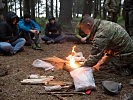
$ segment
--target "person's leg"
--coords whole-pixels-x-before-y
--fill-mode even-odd
[[[80,43],[81,43],[80,39],[79,39],[73,34],[69,34],[71,35],[64,35],[65,39],[65,41],[69,42]]]
[[[65,36],[64,35],[60,35],[53,39],[54,41],[54,43],[60,43],[65,42]]]
[[[53,39],[47,36],[43,36],[41,39],[46,42],[51,40]]]
[[[31,46],[31,41],[29,35],[29,33],[25,31],[21,31],[20,33],[20,37],[25,39],[26,41],[25,45],[27,46]]]
[[[13,53],[15,53],[19,51],[24,45],[26,41],[24,38],[20,38],[18,39],[12,43],[13,49]]]
[[[129,69],[129,65],[132,63],[130,59],[129,58],[131,57],[110,57],[113,59],[110,60],[112,65],[115,67],[117,73],[121,75],[122,76],[126,76],[131,75],[131,70]]]
[[[13,50],[13,48],[11,44],[7,42],[0,42],[0,51],[5,54],[8,54],[12,52]]]
[[[45,36],[41,38],[44,42],[45,41],[46,44],[49,44],[54,43],[54,38],[48,37],[49,36]]]

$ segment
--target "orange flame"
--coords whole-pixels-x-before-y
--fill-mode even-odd
[[[80,66],[76,63],[75,58],[74,56],[75,54],[76,53],[74,49],[77,47],[75,46],[72,47],[72,52],[70,56],[69,54],[70,62],[69,60],[70,67],[74,68],[78,68]]]
[[[76,52],[75,52],[74,48],[75,50],[76,46],[73,46],[72,50],[72,54],[70,55],[74,56]]]

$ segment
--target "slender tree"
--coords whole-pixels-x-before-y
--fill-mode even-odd
[[[30,4],[31,12],[31,18],[35,20],[35,0],[30,0]]]
[[[23,3],[24,1],[23,6],[24,4],[23,10],[24,14],[27,13],[31,14],[30,13],[30,0],[24,0]]]
[[[70,26],[71,27],[72,14],[72,10],[73,0],[60,0],[60,8],[59,21],[61,24],[65,26],[66,24],[66,26]]]
[[[54,11],[53,6],[53,0],[51,0],[50,4],[51,6],[50,5],[51,10],[50,11],[50,15],[53,16],[53,9]]]
[[[83,15],[86,14],[87,14],[91,15],[92,11],[92,0],[84,0]]]
[[[56,0],[56,9],[55,7],[56,18],[58,18],[58,0]]]
[[[0,21],[4,20],[3,13],[4,5],[2,1],[3,0],[0,0]]]

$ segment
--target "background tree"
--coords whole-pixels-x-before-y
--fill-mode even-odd
[[[0,0],[0,21],[4,20],[3,13],[4,6],[5,6],[3,2],[1,1],[3,0]]]
[[[30,0],[24,0],[23,3],[23,10],[24,14],[27,13],[31,14],[30,13]]]
[[[93,6],[92,5],[92,0],[84,0],[83,13],[81,14],[85,15],[83,14],[87,14],[91,15]]]
[[[72,19],[72,10],[73,0],[60,0],[60,8],[59,21],[62,25],[67,26],[69,26],[69,28],[72,27],[71,21]]]

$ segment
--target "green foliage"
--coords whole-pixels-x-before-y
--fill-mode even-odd
[[[123,25],[124,25],[124,21],[123,16],[120,16],[118,19],[118,24]]]
[[[36,22],[40,25],[42,34],[43,32],[47,22],[46,18],[42,17],[43,18],[36,18]]]

